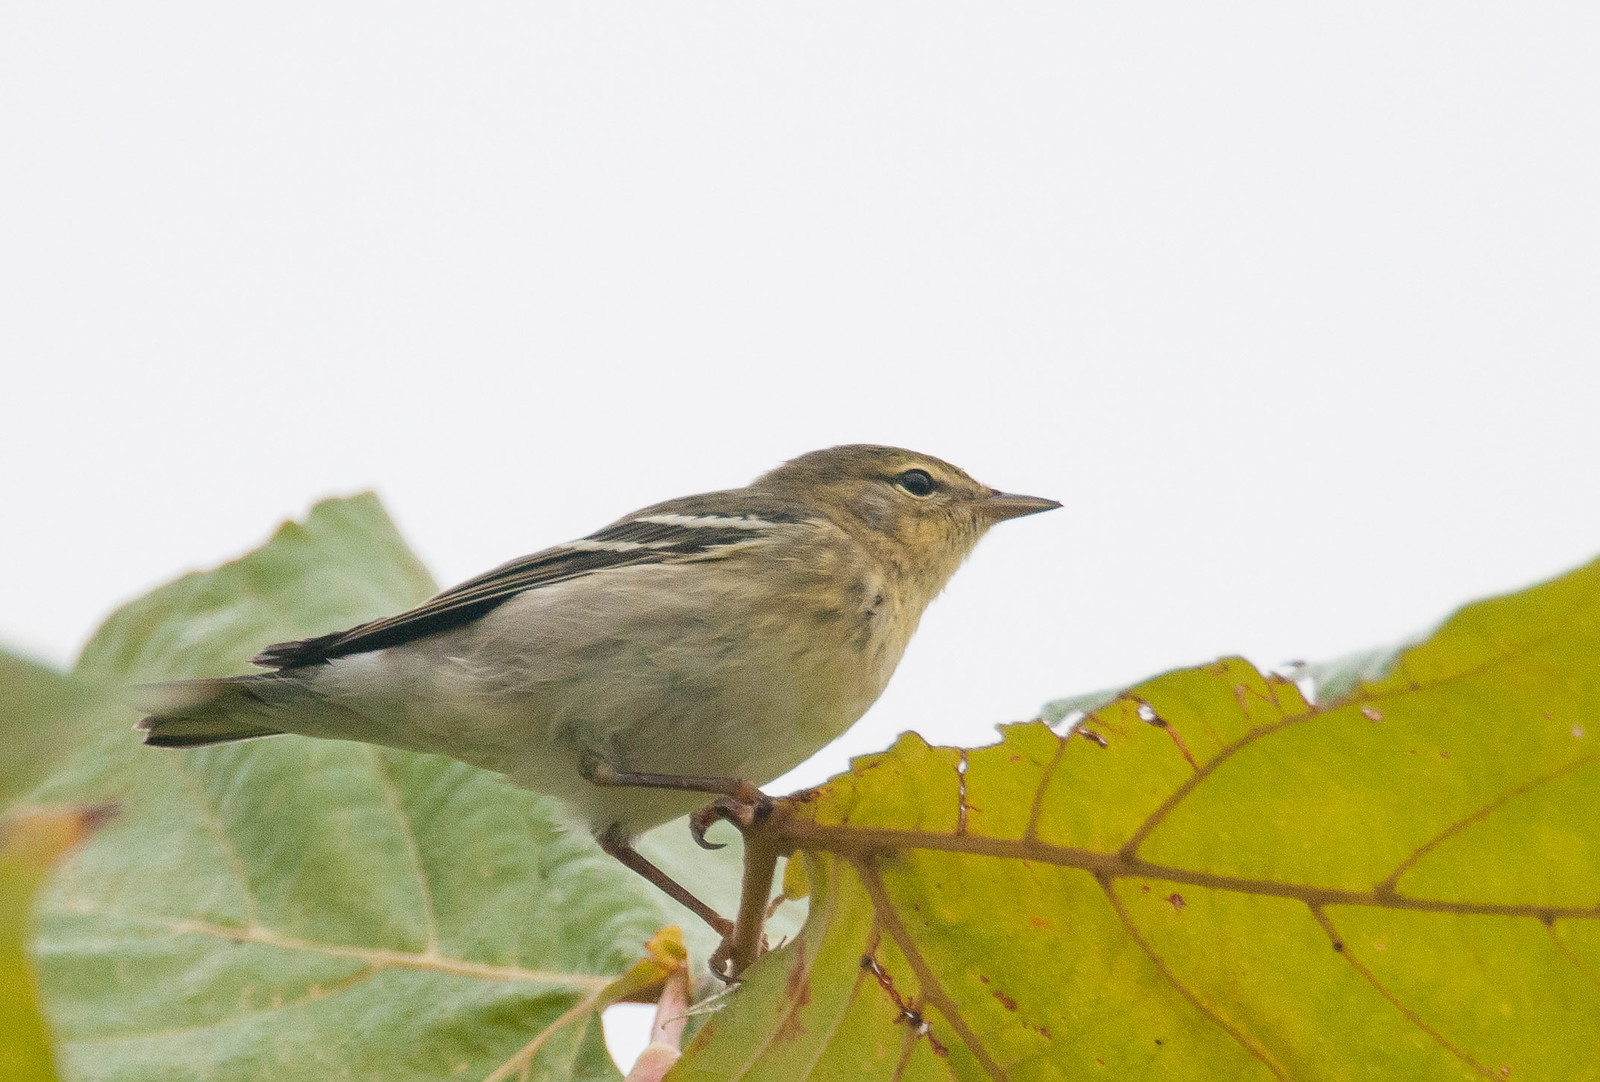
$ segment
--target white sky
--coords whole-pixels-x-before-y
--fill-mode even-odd
[[[1551,575],[1600,552],[1600,302],[1600,8],[1585,4],[1103,5],[139,3],[10,1],[0,8],[0,557],[0,643],[65,663],[111,606],[179,573],[238,554],[321,495],[375,488],[443,583],[592,529],[634,507],[673,495],[739,484],[794,453],[849,440],[896,443],[948,457],[991,485],[1063,499],[1067,509],[999,528],[930,611],[893,685],[856,731],[791,779],[816,780],[906,728],[969,745],[1045,701],[1239,651],[1262,663],[1333,656],[1424,628],[1460,601]]]

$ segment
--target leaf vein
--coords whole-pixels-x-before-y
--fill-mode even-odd
[[[1221,766],[1239,752],[1265,737],[1321,716],[1324,711],[1317,706],[1305,713],[1253,728],[1232,744],[1220,748],[1217,753],[1167,796],[1133,832],[1120,848],[1120,852],[1133,859],[1139,848],[1148,837],[1173,810]]]
[[[201,818],[215,838],[231,876],[238,884],[242,892],[247,921],[254,926],[259,920],[257,900],[245,866],[217,811],[212,805],[199,780],[190,770],[188,756],[175,755],[162,757],[172,764],[185,788],[189,790],[196,804]]]
[[[1392,871],[1375,889],[1378,894],[1393,893],[1400,878],[1439,845],[1471,826],[1485,819],[1513,800],[1554,781],[1579,768],[1600,759],[1600,751],[1579,757],[1541,776],[1532,779],[1507,791],[1475,811],[1451,824],[1415,850]]]
[[[75,1046],[94,1046],[177,1037],[255,1021],[264,1016],[297,1008],[310,1003],[320,1002],[356,988],[370,981],[389,967],[375,962],[330,986],[314,987],[296,999],[249,1010],[243,1013],[199,1024],[146,1032],[109,1034],[97,1037],[76,1039],[68,1042]]]
[[[1035,792],[1028,819],[1023,834],[1024,839],[1032,840],[1036,837],[1037,825],[1043,811],[1045,795],[1063,758],[1071,734],[1064,735],[1057,734],[1057,746],[1055,754],[1043,775]]]
[[[1080,870],[1108,878],[1140,877],[1231,892],[1289,898],[1311,905],[1337,905],[1470,915],[1497,915],[1537,919],[1547,923],[1559,919],[1600,920],[1600,905],[1586,907],[1509,903],[1483,903],[1412,897],[1393,893],[1283,882],[1161,865],[1117,851],[1109,853],[1079,847],[1057,846],[1031,839],[1010,839],[968,835],[962,836],[886,828],[829,827],[794,820],[778,827],[778,837],[797,848],[837,853],[858,862],[887,853],[913,849],[958,853],[1000,859],[1030,861]]]
[[[817,1044],[817,1051],[799,1078],[801,1082],[809,1082],[855,1003],[858,997],[866,975],[866,970],[862,967],[858,972],[849,995],[846,999],[842,1009],[828,1027]]]
[[[1476,1072],[1488,1078],[1496,1078],[1495,1073],[1476,1061],[1462,1049],[1452,1043],[1425,1021],[1386,986],[1363,964],[1356,958],[1348,943],[1344,941],[1320,906],[1312,906],[1310,911],[1337,951],[1358,974],[1409,1022],[1440,1046]]]
[[[604,987],[596,988],[555,1019],[506,1061],[484,1078],[483,1082],[503,1082],[514,1073],[521,1073],[531,1066],[533,1058],[550,1038],[574,1020],[593,1010],[601,999],[604,991]]]
[[[1221,1014],[1219,1010],[1204,1000],[1181,980],[1141,933],[1107,878],[1096,875],[1096,880],[1124,929],[1161,975],[1180,995],[1249,1054],[1263,1064],[1276,1078],[1287,1082],[1291,1077],[1263,1045]]]
[[[993,1058],[977,1036],[965,1022],[958,1008],[945,990],[901,920],[893,902],[889,897],[878,866],[869,857],[851,861],[868,892],[882,928],[889,933],[921,984],[924,1000],[937,1008],[986,1073],[998,1082],[1006,1082],[1008,1075]]]
[[[1551,937],[1558,953],[1572,965],[1592,984],[1600,989],[1600,976],[1572,950],[1553,925],[1549,925],[1546,930]]]
[[[436,955],[439,950],[439,937],[436,910],[432,891],[422,858],[420,846],[413,823],[404,810],[402,798],[383,753],[375,745],[363,744],[374,765],[376,775],[387,805],[395,819],[415,874],[425,918],[425,954]]]
[[[379,965],[430,971],[489,980],[536,983],[600,990],[609,985],[613,978],[601,975],[566,973],[474,962],[437,955],[321,942],[289,936],[258,924],[245,927],[218,925],[189,918],[173,918],[130,914],[86,904],[68,904],[73,912],[114,918],[161,929],[174,935],[200,935],[236,943],[253,943],[282,949],[360,960]]]
[[[1324,704],[1312,704],[1306,712],[1251,729],[1233,743],[1223,747],[1202,767],[1159,804],[1121,847],[1130,858],[1160,823],[1208,777],[1221,765],[1240,751],[1266,736],[1317,718],[1358,701],[1377,702],[1441,686],[1475,676],[1518,658],[1525,652],[1564,633],[1567,625],[1561,620],[1553,620],[1548,631],[1528,639],[1477,664],[1450,673],[1433,681],[1417,681],[1408,677],[1405,687],[1385,692],[1370,693],[1368,683],[1359,683],[1344,696]],[[1392,671],[1406,672],[1404,654],[1396,658]],[[1562,617],[1569,616],[1581,606],[1575,605],[1563,612]]]

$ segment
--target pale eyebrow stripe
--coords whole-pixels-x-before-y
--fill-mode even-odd
[[[741,516],[695,515],[671,514],[656,514],[629,520],[627,521],[693,528],[710,528],[717,527],[756,530],[775,528],[777,524],[763,519]]]

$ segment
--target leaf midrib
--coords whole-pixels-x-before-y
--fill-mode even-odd
[[[481,979],[579,988],[589,990],[605,988],[614,980],[613,976],[582,973],[566,973],[458,959],[432,952],[414,952],[322,942],[288,935],[259,924],[244,926],[224,925],[188,918],[132,914],[109,908],[69,900],[59,906],[71,913],[105,917],[162,930],[174,935],[196,935],[225,940],[232,943],[252,943],[286,950],[361,961],[384,968],[394,967],[438,972]]]

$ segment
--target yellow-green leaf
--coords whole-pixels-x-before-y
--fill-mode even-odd
[[[1328,693],[1309,703],[1296,684],[1235,659],[1163,675],[1111,698],[1097,697],[1054,729],[1042,723],[1005,727],[1000,744],[968,751],[930,747],[910,735],[774,818],[772,831],[807,853],[812,915],[796,942],[760,960],[728,1007],[710,1018],[671,1079],[939,1079],[1600,1079],[1600,615],[1600,562],[1551,583],[1465,608],[1419,645],[1318,673]]]

